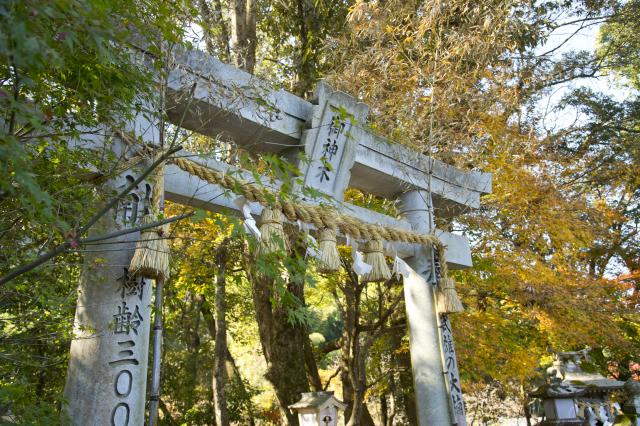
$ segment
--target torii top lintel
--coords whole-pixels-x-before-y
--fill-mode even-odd
[[[354,187],[389,199],[408,189],[431,189],[437,214],[441,216],[454,216],[469,208],[479,208],[481,195],[491,192],[491,174],[473,171],[464,171],[387,140],[363,126],[369,108],[345,93],[335,92],[327,85],[321,82],[317,87],[314,101],[310,102],[281,89],[274,89],[266,82],[200,51],[192,50],[175,54],[175,67],[170,73],[168,81],[168,113],[170,120],[178,124],[183,116],[182,127],[207,135],[229,135],[242,147],[263,152],[273,152],[289,155],[304,145],[308,155],[313,155],[313,145],[304,141],[318,137],[314,133],[331,122],[324,110],[329,107],[335,109],[348,103],[346,110],[350,115],[347,121],[349,138],[353,146],[352,159],[348,165],[347,176],[342,188],[332,188],[329,192],[340,200],[346,186]],[[188,100],[190,89],[196,83],[194,99]]]

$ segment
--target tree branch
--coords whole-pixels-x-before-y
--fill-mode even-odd
[[[343,369],[339,366],[336,370],[327,380],[327,381],[322,390],[325,391],[326,391],[330,384],[333,378],[335,378],[342,370]]]
[[[337,339],[333,339],[326,342],[318,348],[318,351],[322,354],[327,354],[333,351],[337,350],[341,348],[341,345],[340,338],[335,338]]]
[[[183,149],[181,145],[168,150],[158,158],[136,179],[127,187],[113,198],[111,201],[104,206],[83,226],[78,231],[79,236],[83,234],[120,201],[125,196],[148,176],[162,163],[171,155]]]
[[[103,235],[84,239],[66,241],[61,245],[50,251],[40,256],[32,262],[15,269],[1,278],[0,279],[0,286],[15,278],[39,266],[54,257],[65,252],[67,250],[72,247],[72,241],[74,241],[78,244],[86,244],[101,241],[136,232],[141,231],[170,223],[192,216],[196,212],[192,212],[176,216],[136,227],[126,229]]]
[[[160,226],[171,223],[193,216],[196,212],[190,212],[181,215],[175,216],[158,221],[143,225],[118,231],[100,236],[83,239],[78,239],[78,244],[87,244],[105,240],[127,234],[145,230]]]
[[[122,191],[113,198],[95,214],[89,220],[89,221],[78,230],[77,235],[82,235],[87,231],[103,216],[110,210],[125,196],[149,175],[156,167],[167,159],[172,154],[182,149],[181,145],[168,150],[157,159],[136,179]],[[35,260],[23,266],[14,269],[0,279],[0,286],[19,276],[35,268],[72,247],[72,243],[78,243],[79,241],[71,239],[52,250],[40,256]],[[85,239],[84,242],[91,242],[91,239]],[[138,230],[129,229],[130,233]]]

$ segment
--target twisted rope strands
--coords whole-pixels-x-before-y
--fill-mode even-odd
[[[154,179],[151,198],[151,203],[154,214],[160,212],[161,203],[164,197],[164,182],[165,166],[163,162],[156,169],[154,173]]]
[[[344,235],[349,235],[357,239],[376,239],[436,246],[444,255],[445,246],[434,234],[422,234],[406,230],[390,227],[365,223],[350,215],[339,213],[332,209],[326,207],[301,203],[285,199],[281,199],[276,201],[277,207],[281,208],[286,218],[292,221],[299,220],[306,223],[310,223],[319,229],[324,228],[339,229]],[[257,185],[247,182],[208,168],[185,158],[177,157],[168,161],[185,171],[210,183],[219,185],[242,195],[248,200],[265,205],[269,204],[268,196],[269,192]],[[276,198],[274,194],[270,194],[272,198]]]

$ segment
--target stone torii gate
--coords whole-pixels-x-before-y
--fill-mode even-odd
[[[336,208],[365,222],[423,233],[434,233],[447,246],[446,259],[450,269],[472,267],[469,243],[466,237],[434,229],[434,214],[450,218],[480,206],[480,195],[491,192],[491,176],[485,173],[462,171],[380,137],[364,126],[369,108],[345,93],[334,91],[323,82],[318,85],[312,103],[282,90],[275,90],[263,81],[198,51],[178,53],[168,80],[167,100],[169,120],[174,124],[203,135],[231,137],[241,147],[259,152],[275,153],[293,162],[302,150],[312,161],[296,164],[304,176],[303,185],[319,190],[333,199]],[[75,323],[76,338],[72,342],[65,394],[69,402],[68,412],[74,424],[91,424],[143,425],[144,418],[150,323],[151,281],[142,279],[128,280],[125,268],[130,262],[137,234],[128,234],[98,245],[86,257],[80,283]],[[436,312],[433,287],[429,285],[415,285],[405,290],[412,365],[419,422],[423,425],[466,425],[449,318]],[[226,189],[202,180],[174,165],[165,167],[165,200],[214,211],[238,210],[234,196]],[[114,214],[102,219],[100,234],[132,226],[141,218],[153,184],[144,180]],[[400,256],[428,283],[435,283],[432,247],[396,242],[385,245],[386,254]],[[351,187],[389,199],[400,199],[403,216],[395,218],[343,202],[344,191]],[[126,131],[158,147],[158,121],[141,113]],[[232,167],[213,158],[189,156],[191,160],[210,169],[225,173],[235,171]],[[118,156],[127,158],[126,146],[110,131],[101,136],[117,140],[111,147]],[[125,172],[112,183],[122,188],[140,172],[134,169]],[[259,216],[263,207],[257,203],[250,203],[251,215]],[[236,171],[240,177],[252,178],[250,174]],[[306,198],[308,204],[319,201]],[[151,55],[141,50],[143,58]]]

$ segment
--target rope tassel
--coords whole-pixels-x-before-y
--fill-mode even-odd
[[[332,228],[324,228],[319,231],[318,241],[319,249],[318,266],[317,268],[319,272],[325,273],[337,271],[340,266],[340,257],[337,248],[336,230]]]
[[[465,311],[455,288],[456,284],[454,280],[448,275],[448,268],[444,254],[444,246],[439,246],[436,255],[436,269],[439,273],[438,289],[437,296],[437,309],[439,313],[447,314],[454,313],[459,313]]]
[[[280,251],[281,249],[288,250],[287,244],[287,240],[284,233],[283,224],[284,217],[282,211],[278,208],[264,207],[261,216],[260,235],[261,233],[260,241],[259,254],[263,255]]]
[[[149,278],[167,280],[170,274],[169,259],[170,252],[167,241],[164,237],[166,227],[159,227],[141,231],[140,238],[136,245],[135,251],[129,267],[129,272],[135,276],[141,276]],[[142,220],[142,225],[154,222],[154,218],[150,215],[146,215]]]
[[[362,250],[364,254],[364,262],[372,266],[371,271],[363,275],[362,280],[365,282],[374,282],[385,281],[391,278],[391,273],[384,257],[382,240],[375,239],[367,242]]]
[[[454,313],[459,313],[465,311],[455,288],[455,281],[449,277],[443,277],[439,282],[438,286],[439,288],[437,304],[438,312],[447,314]]]
[[[164,238],[168,231],[168,226],[162,226],[141,231],[140,238],[136,245],[135,252],[130,264],[129,271],[132,275],[156,279],[168,280],[170,273],[170,252],[166,238]],[[152,199],[152,211],[159,212],[164,192],[164,164],[160,164],[156,170],[151,201]],[[142,224],[149,224],[154,222],[155,215],[147,214],[142,218]]]

